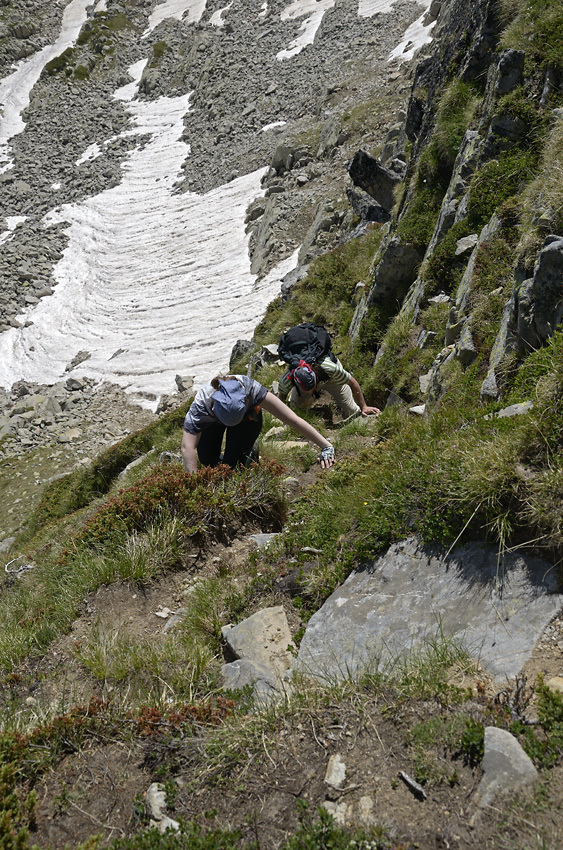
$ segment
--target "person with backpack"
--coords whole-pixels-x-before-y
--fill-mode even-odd
[[[324,327],[307,322],[289,329],[280,338],[278,349],[279,356],[288,363],[289,367],[279,381],[278,395],[284,402],[289,394],[289,403],[297,407],[309,407],[313,401],[313,394],[317,388],[325,390],[331,395],[341,412],[343,419],[355,416],[379,415],[380,411],[377,407],[367,405],[361,388],[357,380],[342,365],[332,350],[332,339]]]
[[[262,410],[266,410],[286,425],[290,426],[321,449],[318,459],[322,468],[330,468],[335,462],[334,447],[314,427],[300,417],[265,387],[246,375],[218,376],[199,389],[185,417],[181,452],[186,472],[191,473],[197,470],[198,458],[203,466],[215,466],[222,462],[233,468],[258,459],[254,446],[262,427]],[[226,438],[224,455],[220,454],[225,431]]]

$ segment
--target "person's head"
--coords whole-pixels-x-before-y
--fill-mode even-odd
[[[311,366],[302,360],[293,372],[292,376],[295,384],[299,392],[307,394],[311,393],[315,390],[317,381],[316,375]]]
[[[212,385],[216,388],[211,397],[213,406],[213,412],[219,422],[227,427],[232,427],[241,423],[245,415],[246,411],[246,391],[244,386],[240,380],[234,376],[229,376],[225,378],[217,378],[212,381]]]

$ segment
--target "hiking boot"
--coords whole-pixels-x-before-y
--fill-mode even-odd
[[[245,467],[249,466],[252,463],[258,463],[259,459],[259,442],[255,441],[251,450],[248,455],[245,463]]]

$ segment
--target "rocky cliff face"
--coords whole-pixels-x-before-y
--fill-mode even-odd
[[[509,383],[508,376],[528,353],[542,346],[561,324],[561,291],[563,268],[561,207],[540,186],[557,166],[543,150],[546,139],[560,138],[562,117],[557,86],[561,71],[555,63],[540,62],[541,44],[531,35],[526,50],[510,48],[502,38],[499,4],[485,2],[445,3],[438,17],[434,54],[417,65],[404,121],[388,138],[380,159],[364,163],[363,186],[385,207],[386,190],[373,177],[398,161],[406,161],[403,192],[371,270],[370,291],[358,306],[352,326],[354,338],[362,338],[362,322],[368,324],[381,306],[395,300],[401,316],[410,317],[419,347],[429,345],[425,316],[432,301],[449,305],[444,336],[446,347],[439,351],[429,372],[421,378],[420,390],[427,395],[427,412],[449,388],[452,367],[466,369],[477,359],[489,358],[481,386],[481,399],[500,400]],[[484,343],[480,321],[485,310],[495,329],[494,344]],[[491,263],[486,306],[481,298],[483,264]],[[384,337],[377,358],[383,358],[387,344]],[[529,181],[540,170],[532,189]]]

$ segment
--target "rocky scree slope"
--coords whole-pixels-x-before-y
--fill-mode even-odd
[[[118,137],[129,119],[124,105],[112,97],[114,90],[130,81],[127,68],[149,55],[140,85],[140,96],[149,99],[193,92],[190,111],[185,118],[185,137],[192,148],[176,191],[206,192],[242,174],[273,163],[266,185],[266,199],[249,212],[251,230],[255,232],[251,247],[253,272],[261,275],[301,244],[320,204],[330,205],[308,242],[319,241],[319,249],[327,245],[328,232],[337,230],[350,211],[343,197],[345,163],[367,132],[370,146],[378,147],[391,120],[386,105],[396,104],[409,85],[401,72],[388,64],[389,52],[421,8],[414,3],[397,3],[390,14],[359,18],[355,4],[340,4],[325,14],[314,49],[280,62],[275,55],[287,45],[287,22],[280,22],[281,4],[272,4],[264,18],[257,15],[252,4],[241,3],[230,10],[228,27],[220,28],[209,23],[217,4],[208,4],[199,24],[167,19],[141,40],[155,2],[132,0],[120,3],[108,2],[106,11],[95,14],[93,5],[75,46],[50,63],[33,89],[25,113],[26,129],[12,139],[14,167],[0,176],[3,215],[28,217],[2,248],[0,318],[5,327],[14,325],[17,309],[47,294],[55,283],[50,273],[66,242],[59,226],[42,227],[43,214],[63,203],[76,202],[119,183],[120,166],[128,150],[138,143],[135,137]],[[7,4],[0,8],[7,35],[1,41],[8,54],[14,43],[25,42],[30,52],[41,45],[26,34],[29,27],[52,39],[58,20],[39,3]],[[94,142],[102,147],[102,154],[76,168],[76,162]],[[261,129],[281,119],[287,123],[266,133]],[[30,21],[28,28],[18,26],[17,21]]]

